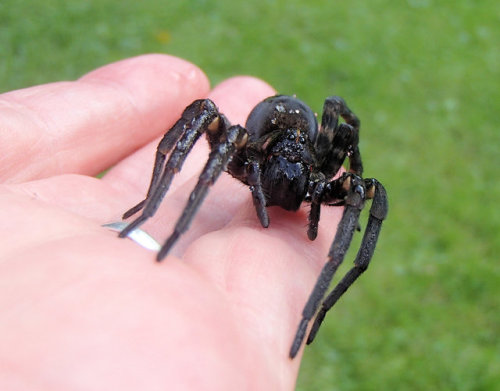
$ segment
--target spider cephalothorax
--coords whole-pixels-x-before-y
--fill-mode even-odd
[[[357,278],[367,268],[374,251],[382,223],[387,214],[387,196],[384,188],[376,179],[363,179],[361,157],[358,146],[359,120],[340,97],[328,97],[324,104],[321,126],[317,124],[316,117],[309,107],[295,97],[278,95],[261,101],[251,112],[244,127],[231,124],[210,99],[197,100],[187,107],[178,121],[165,135],[158,145],[151,182],[145,199],[123,215],[126,219],[142,209],[142,214],[127,226],[119,235],[124,237],[153,215],[168,190],[174,175],[179,170],[194,144],[202,134],[206,133],[211,149],[208,160],[174,230],[157,255],[158,261],[164,258],[183,232],[185,232],[207,193],[222,171],[226,171],[234,177],[249,186],[258,217],[263,227],[268,227],[269,221],[266,207],[275,205],[295,212],[304,201],[312,204],[309,215],[308,238],[316,239],[321,205],[344,206],[344,212],[320,276],[304,308],[299,326],[290,351],[290,358],[295,357],[303,341],[309,321],[316,315],[307,343],[311,343],[326,313]],[[357,229],[359,215],[367,199],[373,199],[367,226],[354,265],[323,301],[325,293],[352,240],[353,233]],[[334,179],[347,157],[349,161],[349,171]],[[345,122],[339,122],[341,116]]]

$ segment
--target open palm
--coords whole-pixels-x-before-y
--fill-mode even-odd
[[[277,208],[269,208],[271,222],[268,230],[261,227],[254,210],[248,188],[224,174],[211,190],[190,228],[162,264],[154,262],[154,254],[100,226],[107,222],[119,220],[122,213],[144,197],[150,178],[155,149],[160,136],[177,120],[184,107],[196,98],[210,96],[233,123],[244,124],[246,116],[256,103],[275,92],[269,85],[250,77],[232,77],[211,90],[203,72],[183,60],[163,55],[148,55],[122,61],[99,69],[74,82],[60,82],[0,95],[0,177],[4,183],[0,188],[0,389],[143,389],[264,390],[293,389],[300,359],[290,360],[287,355],[304,304],[328,251],[341,212],[335,208],[325,208],[318,238],[310,243],[306,234],[306,209],[293,214]],[[168,236],[207,158],[208,146],[203,139],[193,149],[157,213],[142,227],[160,241]],[[101,180],[94,176],[112,166]]]

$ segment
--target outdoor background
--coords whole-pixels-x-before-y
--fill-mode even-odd
[[[142,53],[163,52],[186,58],[203,68],[214,84],[232,75],[249,74],[265,79],[281,93],[296,94],[319,113],[326,95],[342,95],[362,120],[361,146],[366,176],[378,178],[388,189],[391,210],[370,268],[331,312],[315,343],[307,348],[297,386],[301,390],[500,390],[500,176],[500,133],[497,128],[500,105],[500,3],[496,0],[416,0],[398,1],[268,0],[238,2],[234,0],[159,1],[149,0],[0,0],[0,92],[46,82],[76,78],[98,66]]]

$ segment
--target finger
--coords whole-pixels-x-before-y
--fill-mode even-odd
[[[102,67],[73,82],[62,82],[33,87],[4,94],[0,97],[0,116],[2,123],[0,130],[0,181],[17,182],[45,177],[62,173],[80,173],[95,175],[162,133],[176,118],[186,104],[197,97],[205,95],[208,90],[208,82],[204,74],[192,64],[174,57],[163,55],[146,55],[125,60]]]

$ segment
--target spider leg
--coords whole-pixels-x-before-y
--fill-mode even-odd
[[[269,225],[269,218],[266,207],[266,200],[264,192],[262,187],[261,176],[261,171],[259,163],[253,160],[249,165],[247,171],[248,172],[247,181],[250,186],[251,194],[252,192],[253,203],[258,217],[262,227],[267,228]]]
[[[324,179],[315,183],[311,196],[311,207],[308,219],[309,222],[307,234],[309,239],[312,240],[316,239],[318,231],[318,227],[320,216],[320,209],[325,186],[326,185]]]
[[[328,177],[332,177],[338,172],[346,157],[349,157],[349,171],[361,177],[363,170],[361,156],[358,146],[359,136],[360,120],[349,108],[344,100],[338,96],[331,96],[325,100],[320,130],[316,142],[316,148],[320,156],[324,157],[324,162],[321,171]],[[339,117],[343,118],[345,123],[339,123]]]
[[[195,143],[206,130],[217,129],[221,123],[220,116],[216,107],[212,101],[207,99],[195,101],[184,110],[182,117],[164,137],[161,141],[158,147],[151,181],[146,199],[135,206],[125,213],[123,217],[128,217],[142,209],[142,214],[129,224],[125,229],[120,232],[119,237],[125,237],[132,231],[143,223],[155,213],[169,188],[175,173],[179,172],[188,154],[191,150]],[[166,154],[175,146],[165,166]],[[168,135],[172,132],[171,136]]]
[[[321,173],[323,179],[313,181],[310,191],[310,197],[311,207],[309,217],[308,238],[313,241],[317,236],[318,224],[320,216],[320,207],[322,202],[323,191],[330,192],[325,186],[325,177],[331,178],[336,174],[342,165],[346,157],[348,157],[350,166],[349,171],[354,174],[361,176],[363,169],[361,155],[358,146],[359,136],[360,120],[349,108],[343,98],[336,96],[331,96],[326,99],[324,104],[321,125],[315,145],[318,154],[323,161],[321,165]],[[345,123],[339,123],[339,117],[343,118]],[[342,200],[336,200],[337,203]],[[326,185],[330,186],[331,182]]]
[[[352,240],[353,234],[357,227],[360,212],[364,205],[365,198],[365,188],[363,180],[358,176],[351,174],[345,174],[337,180],[330,182],[327,187],[338,192],[340,188],[346,191],[344,212],[328,254],[328,259],[321,272],[310,296],[302,312],[302,319],[300,322],[289,354],[290,358],[294,358],[298,352],[306,333],[308,323],[315,314],[331,282],[336,271],[342,262]]]
[[[247,133],[245,129],[238,125],[230,127],[227,132],[227,136],[226,140],[213,147],[206,164],[193,191],[191,193],[187,203],[171,234],[157,254],[157,261],[161,261],[168,253],[172,247],[183,233],[189,228],[191,222],[207,194],[209,189],[216,181],[222,171],[226,171],[228,163],[236,151],[244,146],[247,140]]]
[[[354,267],[350,269],[324,301],[315,319],[307,340],[307,345],[313,341],[320,326],[326,314],[361,274],[367,269],[374,252],[383,220],[387,217],[388,207],[387,196],[383,185],[374,179],[365,180],[367,187],[368,198],[373,198],[372,204],[370,210],[370,214],[367,225],[360,248],[354,261]]]
[[[153,171],[150,184],[148,189],[146,198],[133,207],[128,210],[123,214],[122,218],[126,219],[141,210],[144,206],[146,202],[153,192],[157,185],[162,173],[167,154],[168,154],[182,134],[186,121],[183,117],[164,135],[157,148]]]
[[[359,176],[361,176],[363,172],[363,168],[360,151],[359,152],[358,144],[360,124],[359,118],[350,110],[345,101],[341,98],[337,96],[334,96],[327,99],[327,101],[331,102],[336,109],[340,115],[346,122],[346,124],[341,124],[341,126],[350,126],[355,134],[355,142],[351,145],[352,149],[348,151],[349,163],[349,171]]]

